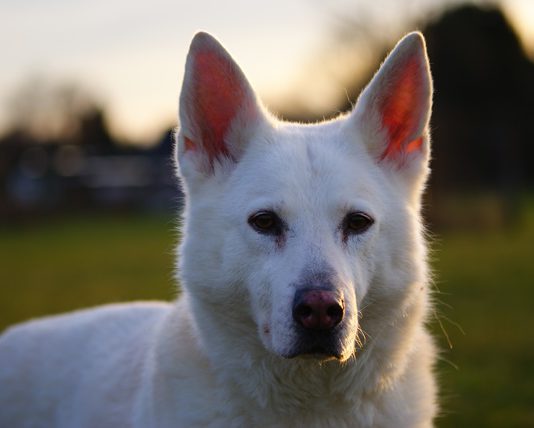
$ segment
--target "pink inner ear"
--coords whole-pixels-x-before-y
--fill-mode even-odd
[[[400,66],[401,70],[388,88],[388,93],[381,101],[379,109],[383,125],[387,129],[388,144],[380,159],[398,156],[403,152],[409,153],[419,149],[422,145],[422,137],[414,135],[420,125],[421,118],[424,113],[425,103],[422,87],[425,84],[420,61],[416,56],[407,60],[405,64]]]
[[[211,166],[214,159],[222,155],[231,157],[224,140],[232,122],[242,106],[245,95],[242,78],[231,62],[216,52],[208,50],[198,52],[195,57],[194,67],[195,79],[192,99],[194,120],[198,126],[202,140],[200,149],[208,155]],[[191,149],[196,150],[199,142],[186,139],[185,150]]]

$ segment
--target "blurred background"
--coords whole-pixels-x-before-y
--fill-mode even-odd
[[[0,70],[0,328],[34,317],[102,303],[138,299],[171,299],[178,293],[173,279],[174,249],[179,236],[177,215],[182,198],[172,167],[172,128],[176,126],[176,107],[189,40],[201,28],[217,36],[234,56],[268,107],[282,118],[307,122],[330,117],[348,109],[389,49],[406,32],[417,28],[425,33],[435,84],[432,174],[424,212],[430,230],[436,307],[429,321],[442,351],[438,368],[444,409],[437,423],[438,427],[534,427],[534,337],[532,333],[534,288],[534,2],[529,0],[492,1],[398,0],[307,0],[258,2],[213,0],[132,2],[124,0],[3,0],[0,6],[0,43],[3,61]]]

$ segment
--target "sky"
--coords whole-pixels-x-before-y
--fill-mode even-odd
[[[429,9],[456,0],[408,0],[401,2],[394,0],[335,0],[328,2],[317,0],[277,0],[261,1],[239,0],[154,0],[150,1],[110,0],[2,0],[0,7],[0,49],[2,53],[0,72],[0,133],[9,126],[10,106],[17,88],[36,77],[54,82],[74,82],[93,94],[104,106],[113,132],[120,137],[138,141],[157,138],[164,128],[176,123],[177,103],[189,41],[197,30],[205,30],[216,36],[236,59],[253,85],[267,102],[278,99],[295,90],[301,80],[318,73],[319,64],[312,59],[327,48],[337,19],[347,11],[375,18],[381,33],[389,29],[394,33],[411,18]],[[534,0],[509,0],[503,1],[507,14],[521,32],[524,43],[530,50],[534,44]],[[342,69],[342,50],[334,52],[334,62]],[[322,83],[317,79],[317,92]]]

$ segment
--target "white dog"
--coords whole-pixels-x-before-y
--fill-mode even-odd
[[[432,88],[424,42],[420,33],[411,33],[399,42],[360,97],[353,111],[331,121],[310,125],[280,122],[264,110],[237,64],[213,37],[199,32],[191,43],[180,101],[180,130],[177,136],[177,159],[186,195],[179,269],[183,293],[175,304],[142,303],[110,306],[25,323],[8,330],[0,340],[0,426],[4,428],[35,427],[103,428],[134,427],[429,427],[436,412],[436,392],[432,371],[436,351],[423,324],[429,307],[428,272],[420,214],[421,196],[428,173],[429,145],[428,133]]]

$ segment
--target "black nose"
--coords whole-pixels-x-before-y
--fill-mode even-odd
[[[342,321],[344,314],[344,303],[339,294],[331,290],[317,289],[304,289],[296,292],[293,305],[293,319],[300,325],[306,329],[313,330],[331,330]]]

